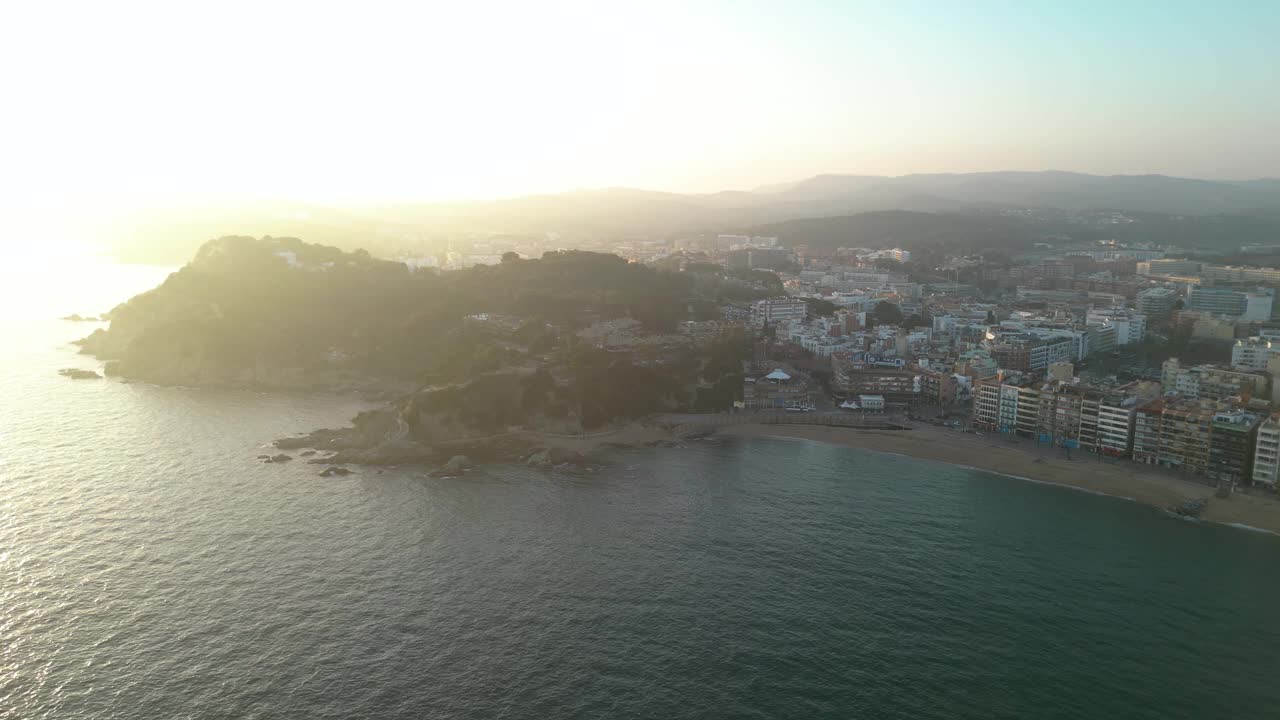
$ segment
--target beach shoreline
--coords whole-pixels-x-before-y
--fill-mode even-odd
[[[1036,448],[1033,441],[1012,442],[997,437],[973,435],[924,425],[901,431],[867,430],[816,425],[744,424],[721,427],[719,435],[807,440],[946,463],[952,465],[1043,484],[1050,484],[1136,502],[1165,510],[1191,499],[1209,498],[1208,507],[1201,520],[1280,535],[1280,500],[1237,492],[1226,499],[1214,497],[1214,487],[1129,461],[1099,458],[1089,453],[1077,452],[1068,460],[1061,449]]]

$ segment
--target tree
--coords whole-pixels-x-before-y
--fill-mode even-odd
[[[520,260],[519,254],[514,251],[507,251],[502,254],[501,258],[501,262],[506,263],[516,262],[516,261]]]
[[[988,310],[986,321],[988,325],[996,325],[997,321],[995,314],[993,310]]]
[[[831,302],[817,298],[804,298],[809,313],[817,317],[828,317],[833,315],[838,308]]]
[[[896,305],[887,301],[880,301],[874,309],[873,314],[878,325],[898,325],[902,323],[903,319],[903,315],[900,308]]]

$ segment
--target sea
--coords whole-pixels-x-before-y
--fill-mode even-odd
[[[161,281],[168,269],[57,256],[6,261],[0,280],[0,720],[367,718],[551,719],[556,718],[1278,718],[1280,708],[1280,537],[1180,519],[1135,503],[921,460],[796,440],[718,438],[673,447],[614,452],[601,470],[561,472],[497,464],[455,479],[430,479],[423,468],[362,469],[347,478],[323,478],[301,459],[280,466],[255,459],[277,437],[343,423],[367,404],[358,397],[211,390],[59,377],[60,367],[99,368],[69,344],[98,325],[59,320],[68,313],[96,314]]]

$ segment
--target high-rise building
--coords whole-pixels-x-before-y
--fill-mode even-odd
[[[1164,287],[1155,287],[1138,292],[1135,299],[1135,305],[1138,311],[1148,318],[1155,319],[1161,319],[1168,318],[1174,309],[1179,298],[1179,294],[1175,289]]]
[[[1251,481],[1253,460],[1260,419],[1258,415],[1241,410],[1215,412],[1212,422],[1212,430],[1207,474],[1212,479],[1234,483]]]
[[[1107,388],[1072,382],[1029,383],[1019,381],[1004,382],[994,378],[978,382],[974,394],[973,424],[977,427],[991,431],[1015,434],[1042,442],[1127,458],[1133,445],[1135,411],[1138,405],[1136,397],[1127,387]]]
[[[1252,470],[1252,484],[1259,485],[1275,488],[1280,477],[1280,417],[1273,415],[1260,423],[1258,430]]]

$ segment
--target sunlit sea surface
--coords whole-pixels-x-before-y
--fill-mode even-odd
[[[0,718],[28,720],[244,718],[1280,718],[1280,538],[1240,530],[1182,522],[1136,504],[930,463],[797,441],[709,441],[682,448],[620,452],[605,471],[575,475],[496,466],[461,479],[430,479],[411,467],[324,480],[312,464],[262,465],[254,458],[273,437],[343,422],[364,405],[356,398],[209,391],[60,378],[61,366],[98,367],[67,344],[95,327],[56,320],[66,313],[95,314],[162,279],[164,270],[58,258],[48,273],[12,263],[1,272],[0,403]]]

